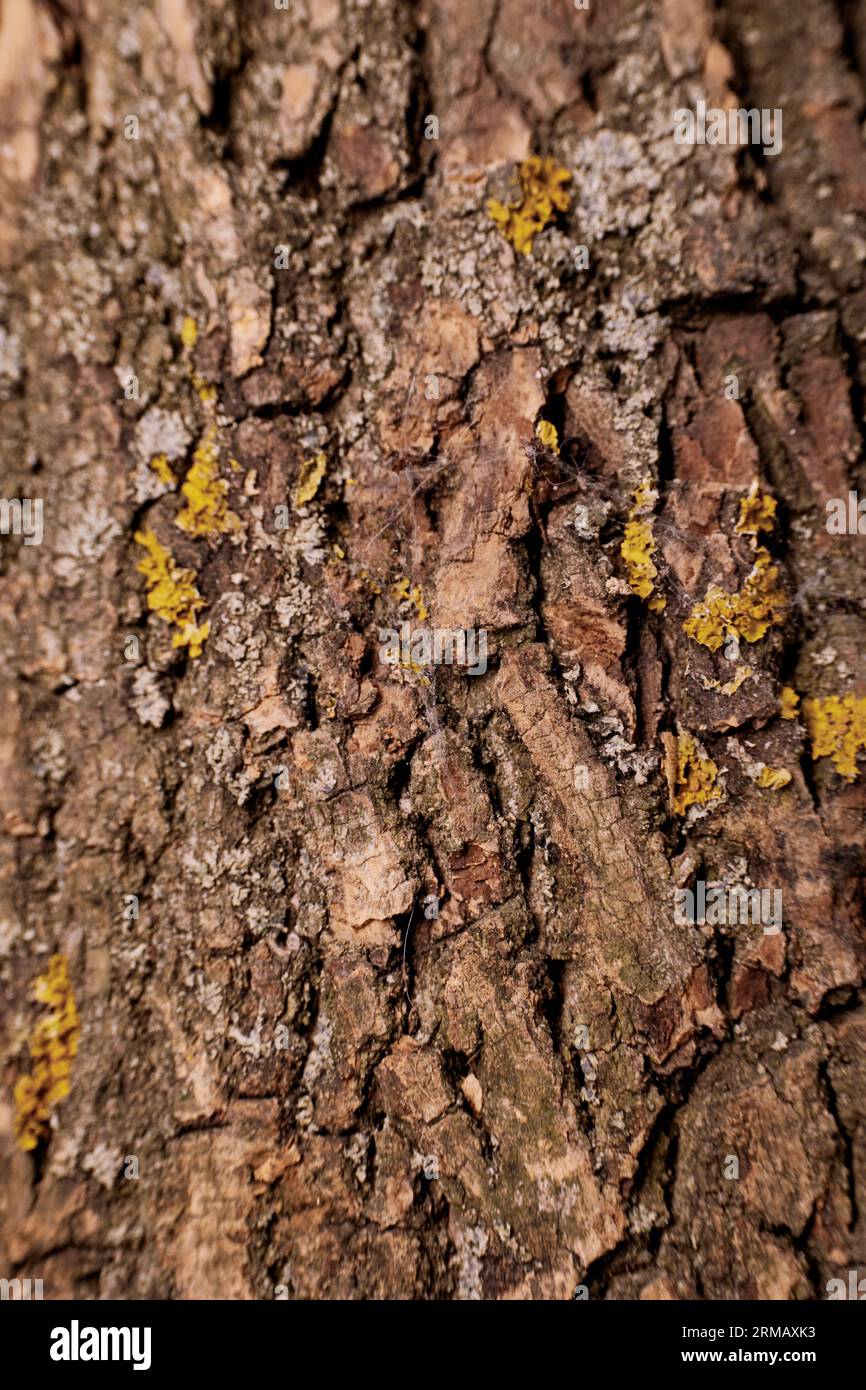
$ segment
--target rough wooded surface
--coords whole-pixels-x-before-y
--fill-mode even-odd
[[[866,692],[862,537],[826,533],[825,502],[866,484],[862,456],[866,378],[866,6],[828,0],[593,0],[589,13],[564,0],[294,0],[289,10],[247,1],[2,0],[0,11],[0,423],[3,497],[44,498],[43,544],[0,536],[0,728],[2,1068],[0,1099],[0,1275],[43,1277],[46,1297],[573,1298],[823,1298],[826,1281],[866,1262],[866,1009],[863,1002],[863,785],[812,759],[802,718],[781,718],[783,686],[807,699]],[[686,635],[682,624],[710,587],[741,589],[756,545],[734,528],[753,480],[779,504],[768,546],[788,602],[783,620],[733,660]],[[69,1091],[34,1150],[16,1144],[14,1094],[41,1011],[33,984],[56,953],[68,960],[81,1031]],[[391,669],[379,660],[379,628],[421,619],[488,631],[489,671]],[[518,255],[487,212],[531,153],[570,171],[570,205]],[[784,152],[676,145],[672,113],[701,99],[784,110]],[[781,888],[785,929],[675,925],[672,890],[698,878]],[[139,534],[145,526],[194,577],[211,629],[197,658],[148,605]],[[636,490],[647,481],[660,494],[652,512],[661,613],[631,594],[620,548]],[[205,440],[240,525],[202,535],[178,527],[184,478]],[[539,417],[588,446],[566,492],[532,496],[531,442]],[[690,735],[718,771],[716,799],[675,815],[677,750]],[[327,471],[306,503],[295,494],[321,452]],[[792,773],[780,791],[757,785],[762,765]]]

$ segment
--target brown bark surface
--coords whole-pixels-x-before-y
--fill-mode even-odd
[[[0,7],[0,424],[3,498],[44,499],[43,542],[0,535],[0,991],[0,1276],[43,1278],[46,1297],[305,1298],[814,1298],[866,1258],[863,786],[811,743],[802,707],[784,719],[783,688],[807,701],[866,694],[862,536],[827,533],[826,503],[866,484],[862,458],[866,380],[866,6],[841,0],[592,0],[588,12],[565,0],[294,0],[289,10],[249,0],[2,0]],[[741,593],[762,545],[778,571],[779,617],[757,641],[712,650],[682,628],[710,588]],[[21,1147],[22,1076],[39,1077],[39,1022],[56,1016],[37,981],[58,955],[68,964],[78,1035],[45,1047],[74,1052],[68,1089]],[[698,101],[784,110],[783,151],[675,144],[674,111]],[[534,154],[569,171],[569,202],[519,254],[490,215],[489,200],[514,201],[514,170]],[[379,631],[402,623],[487,630],[488,672],[383,664]],[[676,924],[672,894],[697,880],[782,890],[784,927]],[[209,630],[198,654],[149,602],[142,533],[191,574]],[[654,541],[655,606],[633,593],[622,542],[642,484]],[[778,506],[768,531],[736,530],[754,481]],[[531,447],[540,418],[557,426],[560,460]],[[712,794],[683,804],[689,772]],[[761,784],[763,768],[791,774],[778,790]]]

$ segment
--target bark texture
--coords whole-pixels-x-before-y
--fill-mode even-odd
[[[0,1275],[43,1278],[46,1297],[394,1298],[812,1298],[866,1259],[863,785],[809,743],[807,702],[866,694],[862,536],[827,533],[825,503],[861,488],[866,370],[866,6],[841,0],[593,0],[587,12],[564,0],[292,0],[149,0],[2,0],[0,11],[0,421],[3,497],[44,499],[43,543],[0,536],[2,570]],[[779,610],[760,639],[711,648],[682,629],[709,590],[740,594],[764,546]],[[673,112],[698,101],[784,110],[783,150],[676,145]],[[782,890],[784,929],[675,923],[672,893],[696,880]],[[487,630],[489,670],[383,664],[379,632],[402,623]],[[567,203],[520,254],[487,208],[516,203],[514,172],[535,154],[570,172]],[[69,1090],[21,1149],[21,1077],[58,1067],[49,995],[65,991],[58,955],[68,964]],[[654,604],[637,595],[623,542],[630,519],[651,529]],[[778,509],[764,531],[742,529],[742,504],[755,480]],[[528,453],[540,418],[556,426],[561,457]]]

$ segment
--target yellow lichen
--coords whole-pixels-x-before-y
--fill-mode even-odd
[[[320,452],[311,459],[307,460],[302,463],[297,484],[294,493],[294,505],[297,509],[312,500],[315,496],[326,471],[327,461],[325,454]]]
[[[789,770],[783,768],[775,769],[761,763],[760,769],[754,779],[758,788],[773,790],[778,790],[789,784],[793,778]]]
[[[193,463],[180,490],[187,503],[176,519],[176,524],[190,535],[198,537],[207,536],[239,529],[241,520],[228,508],[226,501],[228,485],[218,474],[218,447],[216,441],[216,425],[210,425],[193,456]]]
[[[374,577],[370,575],[366,569],[360,572],[360,578],[368,587],[371,592],[375,595],[381,595],[382,591],[382,587]]]
[[[718,650],[731,634],[752,644],[764,637],[769,628],[782,622],[786,609],[786,600],[778,584],[778,570],[765,546],[758,546],[753,568],[739,593],[729,593],[714,585],[709,588],[704,599],[695,605],[682,627],[686,634],[712,651]]]
[[[666,605],[666,598],[657,594],[653,595],[658,571],[651,557],[656,551],[656,543],[653,535],[651,523],[644,514],[652,509],[657,499],[657,494],[647,479],[636,490],[620,548],[620,555],[626,567],[627,580],[632,591],[641,598],[650,599],[648,606],[652,611],[662,611]]]
[[[144,575],[148,592],[147,598],[148,608],[177,630],[173,635],[173,647],[188,647],[191,658],[198,658],[210,630],[209,622],[198,625],[198,614],[207,604],[195,585],[195,574],[190,570],[177,566],[171,554],[159,541],[153,531],[147,527],[135,533],[134,540],[148,551],[136,568]]]
[[[14,1089],[16,1139],[22,1149],[29,1152],[48,1136],[52,1111],[69,1093],[72,1063],[77,1051],[80,1029],[79,1020],[65,956],[59,953],[51,957],[46,972],[38,978],[34,991],[34,998],[50,1010],[36,1025],[29,1046],[32,1069],[30,1073],[19,1078]]]
[[[782,719],[789,720],[795,720],[798,716],[799,696],[793,687],[787,686],[782,688],[780,701],[781,707],[780,713]]]
[[[746,680],[754,674],[753,668],[744,664],[729,681],[722,683],[715,679],[702,678],[702,684],[705,690],[714,689],[729,697],[735,694]]]
[[[401,654],[394,664],[417,675],[422,675],[427,668],[423,665],[417,662],[409,656],[405,656]]]
[[[811,698],[803,700],[803,715],[811,743],[812,759],[830,757],[837,772],[850,783],[858,778],[857,754],[866,749],[866,698],[849,694],[842,697]]]
[[[196,344],[198,336],[198,330],[196,320],[190,316],[186,316],[183,321],[180,335],[183,346],[188,349],[192,349]]]
[[[752,485],[747,496],[740,501],[740,515],[734,531],[741,534],[756,535],[762,531],[770,531],[774,528],[777,505],[776,498],[761,493],[757,479]]]
[[[532,250],[534,237],[552,221],[556,210],[565,211],[570,205],[570,196],[562,186],[571,180],[571,173],[550,157],[530,156],[522,161],[518,169],[519,191],[507,205],[495,198],[488,201],[488,213],[517,251],[529,255]]]
[[[160,454],[153,457],[150,461],[150,467],[156,474],[162,483],[168,486],[174,486],[177,481],[165,454]]]
[[[391,595],[398,603],[409,602],[414,606],[418,621],[423,623],[430,616],[424,601],[421,588],[417,585],[411,587],[409,579],[404,577],[397,581],[391,588]]]
[[[718,784],[718,768],[714,761],[700,753],[695,739],[690,734],[680,734],[677,739],[676,755],[677,763],[675,784],[672,803],[675,815],[684,815],[689,806],[705,804],[721,798],[721,789]]]
[[[540,419],[536,427],[536,436],[543,445],[551,449],[555,454],[559,455],[559,448],[558,433],[556,427],[548,420]]]

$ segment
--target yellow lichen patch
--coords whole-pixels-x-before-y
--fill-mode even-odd
[[[571,173],[550,157],[531,156],[522,161],[518,169],[519,191],[507,205],[494,198],[488,201],[488,213],[517,251],[529,255],[532,250],[534,237],[552,221],[556,210],[565,211],[570,205],[570,196],[563,186],[571,180]]]
[[[702,678],[703,687],[707,690],[714,689],[729,697],[735,694],[746,680],[754,674],[753,669],[744,664],[729,681],[722,683],[714,679]]]
[[[762,531],[770,531],[774,528],[777,505],[776,499],[766,494],[761,493],[758,482],[754,481],[747,496],[740,501],[740,515],[734,531],[741,534],[756,535]]]
[[[714,761],[700,753],[695,739],[690,734],[682,734],[677,737],[676,758],[676,778],[673,796],[673,810],[676,815],[684,815],[690,805],[702,805],[720,799],[722,793],[718,781],[718,768]]]
[[[391,588],[391,595],[398,603],[409,602],[414,606],[418,622],[425,622],[429,616],[429,612],[424,601],[421,588],[417,585],[411,586],[409,579],[404,577],[397,581]]]
[[[656,548],[650,524],[644,520],[629,520],[626,525],[620,552],[626,566],[628,582],[633,592],[641,598],[649,598],[654,590],[654,581],[658,573],[657,569],[651,558]]]
[[[559,455],[559,446],[558,433],[556,427],[548,420],[540,419],[536,427],[536,436],[543,445],[551,449],[555,454]]]
[[[160,454],[153,457],[150,461],[150,467],[156,474],[162,483],[168,486],[174,486],[177,481],[165,454]]]
[[[754,778],[757,786],[762,789],[777,790],[782,788],[790,783],[793,775],[788,770],[783,768],[775,769],[761,763],[760,769]]]
[[[198,537],[217,534],[239,529],[241,525],[240,520],[228,507],[226,501],[228,485],[218,474],[218,447],[216,441],[216,425],[210,425],[194,454],[193,463],[180,490],[187,504],[176,518],[176,524],[190,535]]]
[[[799,695],[791,686],[784,686],[781,692],[780,704],[781,706],[780,713],[782,719],[793,720],[798,717]]]
[[[51,957],[46,972],[38,978],[34,991],[36,1001],[47,1006],[49,1011],[37,1024],[29,1045],[32,1068],[30,1073],[19,1078],[14,1089],[15,1107],[15,1135],[20,1147],[26,1151],[32,1150],[49,1134],[51,1111],[69,1094],[72,1063],[77,1051],[80,1026],[66,958],[59,953]]]
[[[394,663],[389,663],[418,675],[422,675],[427,668],[414,660],[409,656],[405,656],[401,654]]]
[[[830,757],[837,772],[850,783],[858,778],[857,754],[866,749],[866,697],[857,697],[850,694],[842,697],[832,695],[824,699],[813,698],[803,700],[803,715],[811,743],[811,755],[814,760],[825,757]]]
[[[144,575],[148,592],[147,598],[148,608],[177,630],[173,635],[173,647],[188,647],[190,656],[197,659],[210,632],[210,623],[198,624],[198,613],[207,605],[195,585],[195,574],[190,570],[177,566],[172,556],[148,527],[135,533],[134,540],[148,551],[136,568]]]
[[[218,396],[216,387],[205,382],[200,378],[194,376],[193,383],[201,402],[206,408],[216,404]]]
[[[374,577],[370,575],[366,569],[360,572],[359,578],[368,586],[371,593],[378,596],[382,594],[382,587]]]
[[[753,568],[739,592],[731,594],[714,585],[709,588],[704,599],[693,607],[691,614],[682,625],[686,634],[712,651],[718,650],[731,634],[752,644],[764,637],[771,626],[779,624],[783,619],[787,606],[785,597],[778,585],[778,570],[765,546],[758,546]]]
[[[626,567],[627,579],[631,590],[641,598],[650,599],[648,606],[652,611],[662,611],[666,605],[666,598],[657,594],[653,597],[658,571],[651,557],[657,551],[650,521],[643,514],[651,510],[657,499],[657,494],[647,479],[636,490],[620,548],[620,555]]]
[[[186,316],[183,321],[180,335],[183,346],[188,349],[192,349],[196,345],[198,337],[198,327],[195,319],[190,316]]]
[[[326,471],[327,461],[325,454],[320,452],[311,459],[304,461],[301,466],[299,477],[294,494],[294,505],[297,509],[312,500],[315,496]]]

